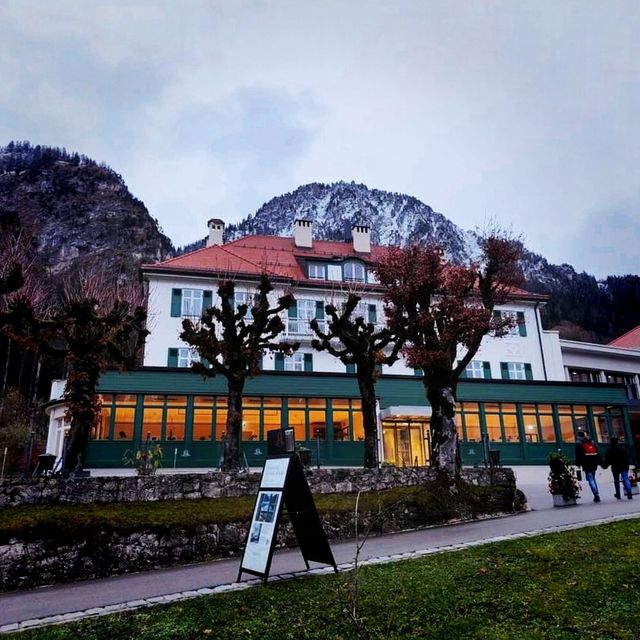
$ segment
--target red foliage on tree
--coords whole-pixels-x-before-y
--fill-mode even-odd
[[[64,357],[67,374],[64,398],[67,408],[66,413],[71,425],[70,434],[65,457],[65,472],[78,471],[83,468],[90,431],[99,418],[100,404],[96,389],[100,375],[111,366],[132,369],[148,332],[145,327],[146,313],[141,305],[143,298],[141,287],[131,283],[119,283],[117,277],[96,268],[76,273],[63,281],[56,307],[43,314],[36,299],[22,289],[10,300],[4,318],[4,331],[8,336],[29,347],[57,353]]]
[[[376,267],[377,277],[385,289],[385,311],[390,329],[405,339],[404,353],[408,367],[422,369],[426,396],[432,408],[431,429],[432,465],[449,474],[455,474],[459,467],[455,413],[455,399],[458,379],[477,351],[484,336],[490,333],[500,337],[509,331],[513,320],[494,315],[493,309],[508,300],[511,290],[523,281],[518,264],[521,253],[521,244],[518,239],[493,231],[480,238],[481,258],[465,266],[446,263],[443,252],[439,247],[414,245],[406,248],[392,248]]]

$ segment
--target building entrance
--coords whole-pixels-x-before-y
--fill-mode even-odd
[[[393,464],[399,467],[409,467],[428,466],[430,458],[429,425],[428,420],[410,419],[384,419],[382,423],[383,445],[383,458],[385,462]]]

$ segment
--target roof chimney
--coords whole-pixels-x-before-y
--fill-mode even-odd
[[[206,246],[208,247],[216,245],[223,245],[223,235],[225,224],[222,220],[218,219],[210,219],[208,222],[209,235],[206,242]]]
[[[355,252],[360,253],[371,253],[370,234],[369,226],[356,224],[352,226],[353,247]]]
[[[312,248],[312,221],[305,219],[296,219],[294,222],[294,242],[296,247],[305,248]]]

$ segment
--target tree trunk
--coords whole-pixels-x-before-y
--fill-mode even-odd
[[[12,341],[10,338],[6,338],[7,345],[5,363],[3,374],[2,387],[1,391],[1,395],[4,396],[7,388],[7,383],[10,366],[11,353]]]
[[[241,380],[228,378],[228,410],[226,430],[223,447],[223,459],[222,470],[227,471],[240,468],[241,464],[241,446],[242,424],[242,406],[243,390],[245,381],[243,377]]]
[[[377,436],[378,426],[376,406],[375,383],[372,373],[369,375],[360,375],[362,369],[358,368],[358,381],[362,404],[363,423],[365,436],[364,445],[364,468],[377,468],[378,464],[377,445]]]
[[[432,408],[432,415],[430,423],[431,433],[432,457],[431,464],[435,469],[452,477],[459,475],[460,465],[458,453],[455,398],[450,387],[430,386],[426,382],[427,396]]]
[[[64,474],[67,475],[70,473],[83,470],[86,456],[86,451],[88,444],[90,428],[85,421],[76,418],[72,420],[69,438],[64,460]]]

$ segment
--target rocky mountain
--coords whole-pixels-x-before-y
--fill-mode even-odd
[[[292,235],[294,219],[303,218],[314,220],[314,238],[330,240],[348,239],[352,224],[363,223],[370,225],[373,243],[382,244],[439,243],[452,261],[464,261],[476,251],[475,232],[463,230],[425,204],[411,196],[371,189],[362,184],[340,182],[328,185],[315,183],[302,186],[292,192],[274,198],[239,223],[229,225],[224,233],[227,240],[249,234]],[[570,339],[605,342],[640,324],[640,291],[640,276],[610,277],[600,282],[587,273],[578,273],[570,264],[552,265],[542,256],[524,249],[523,267],[528,291],[550,295],[550,299],[542,312],[545,328],[558,328],[562,336]],[[189,251],[203,243],[199,242],[189,246]]]
[[[458,261],[464,259],[469,251],[467,234],[441,214],[412,196],[367,188],[362,184],[340,182],[329,185],[314,183],[302,186],[293,192],[274,198],[264,205],[253,215],[246,218],[237,225],[230,225],[226,232],[231,239],[248,233],[274,235],[289,235],[293,233],[294,219],[302,218],[314,220],[314,236],[325,240],[339,240],[348,238],[353,224],[366,223],[371,229],[372,242],[376,244],[407,244],[415,242],[441,242],[451,260]]]
[[[111,269],[136,274],[139,263],[160,260],[174,252],[171,242],[162,232],[143,204],[129,192],[121,176],[111,169],[79,154],[22,142],[0,147],[0,229],[18,224],[33,230],[38,255],[44,267],[58,273],[96,258]],[[340,182],[332,184],[307,183],[290,193],[275,197],[239,223],[228,225],[225,235],[227,240],[247,234],[291,235],[295,218],[313,219],[315,238],[335,240],[348,239],[353,223],[367,223],[371,229],[373,242],[381,244],[405,244],[415,242],[434,242],[443,246],[450,260],[463,261],[475,250],[475,234],[458,227],[441,214],[412,196],[371,189],[362,184]],[[640,276],[611,277],[599,282],[589,274],[576,272],[570,265],[552,265],[542,256],[526,251],[523,262],[527,289],[549,295],[550,299],[543,312],[545,327],[560,329],[565,337],[593,341],[606,341],[640,324]],[[204,239],[177,250],[181,253],[204,245]]]
[[[157,221],[150,216],[144,204],[130,193],[122,177],[105,165],[101,165],[84,156],[61,149],[31,145],[27,142],[12,143],[0,148],[0,227],[18,226],[30,229],[34,235],[38,256],[44,266],[57,273],[87,261],[96,261],[111,269],[134,272],[138,264],[164,259],[173,249],[172,243],[160,230]]]

